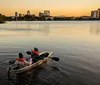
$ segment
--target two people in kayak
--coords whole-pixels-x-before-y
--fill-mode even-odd
[[[28,60],[25,58],[24,58],[22,53],[19,53],[19,58],[16,58],[15,64],[19,65],[19,68],[23,68],[24,67],[32,64],[44,58],[45,57],[46,57],[50,54],[48,53],[44,53],[46,54],[39,55],[39,51],[38,48],[34,48],[34,50],[31,50],[31,56],[32,57],[28,58]]]

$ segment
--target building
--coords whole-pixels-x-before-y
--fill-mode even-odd
[[[59,16],[56,17],[60,18],[65,18],[65,16],[63,15]]]
[[[97,17],[100,18],[100,9],[97,10],[98,14],[97,12]]]
[[[91,17],[95,16],[94,15],[94,11],[91,11]]]
[[[30,15],[30,11],[28,9],[27,14],[28,15]]]
[[[44,10],[44,16],[50,16],[50,11],[48,10]]]
[[[91,11],[91,17],[94,18],[100,18],[100,9],[96,10]]]
[[[26,16],[24,15],[26,14],[22,14],[22,17]]]
[[[39,17],[45,16],[44,15],[44,13],[40,12],[39,13]]]
[[[15,17],[18,17],[18,12],[15,12]]]
[[[82,20],[87,20],[91,18],[90,16],[81,16],[80,18],[84,19]]]
[[[98,10],[93,10],[95,11],[91,11],[91,17],[93,18],[97,18],[98,16]]]
[[[18,12],[15,12],[15,20],[17,21],[18,16]]]
[[[19,17],[22,17],[22,15],[23,14],[19,13]]]

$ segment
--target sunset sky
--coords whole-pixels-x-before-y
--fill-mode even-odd
[[[30,10],[31,14],[35,14],[38,15],[38,12],[43,12],[43,10],[50,10],[52,16],[58,15],[57,16],[63,15],[68,16],[77,16],[90,15],[91,10],[94,10],[99,8],[100,6],[100,0],[0,0],[0,13],[7,15],[7,16],[14,15],[14,14],[16,11],[23,14],[26,14],[27,10]]]

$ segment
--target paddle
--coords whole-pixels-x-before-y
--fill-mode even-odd
[[[16,60],[11,60],[10,59],[9,64],[14,64]]]
[[[57,57],[50,57],[51,59],[55,61],[59,61],[59,58]],[[33,54],[29,51],[25,52],[29,55]]]
[[[25,52],[29,55],[33,54],[29,51]]]
[[[51,57],[52,60],[59,61],[59,58],[57,57]]]

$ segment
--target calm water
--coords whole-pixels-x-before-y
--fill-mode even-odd
[[[98,21],[67,21],[57,21],[59,22],[54,21],[46,22],[48,21],[42,22],[28,22],[22,21],[24,22],[8,22],[5,24],[1,24],[0,27],[0,76],[1,74],[0,79],[1,84],[0,85],[8,85],[7,77],[6,72],[7,74],[8,61],[19,56],[16,55],[20,52],[21,52],[26,56],[27,56],[25,52],[34,48],[34,47],[38,47],[40,51],[40,52],[45,51],[53,51],[54,53],[52,56],[61,58],[60,59],[60,61],[58,62],[53,61],[52,63],[53,65],[49,67],[49,66],[43,68],[35,72],[38,72],[37,75],[34,75],[41,79],[39,80],[38,78],[38,82],[44,82],[45,80],[46,85],[100,85],[100,22]],[[52,83],[56,81],[58,83]],[[34,84],[37,85],[41,85],[39,84]]]

